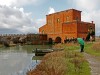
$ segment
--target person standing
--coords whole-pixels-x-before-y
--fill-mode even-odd
[[[84,40],[81,38],[77,38],[77,40],[80,45],[81,51],[79,52],[84,52]]]

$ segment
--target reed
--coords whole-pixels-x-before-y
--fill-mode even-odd
[[[64,75],[67,70],[66,64],[67,66],[65,58],[62,57],[64,57],[63,54],[65,52],[52,52],[54,53],[50,53],[44,56],[44,58],[40,64],[36,66],[36,70],[35,68],[34,70],[29,72],[28,75],[37,75],[35,74],[40,75]]]
[[[40,64],[37,65],[36,68],[28,72],[27,75],[85,75],[83,74],[87,75],[90,75],[90,70],[88,69],[90,69],[86,63],[88,62],[84,59],[84,58],[82,54],[80,52],[72,51],[67,50],[67,47],[66,49],[62,51],[58,51],[46,54],[40,63]],[[60,46],[62,45],[60,44],[54,46],[58,48],[59,47],[61,48],[65,45]],[[83,71],[85,70],[89,71],[87,73]],[[84,67],[85,66],[87,67]]]
[[[58,44],[53,45],[53,48],[63,48],[64,46],[60,43]]]

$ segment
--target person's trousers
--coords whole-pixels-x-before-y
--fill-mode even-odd
[[[80,45],[81,49],[81,52],[84,52],[84,45]]]

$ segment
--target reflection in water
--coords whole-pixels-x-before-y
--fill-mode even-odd
[[[38,48],[49,48],[49,46],[47,45],[42,45],[44,46],[40,45],[28,45],[22,46],[18,45],[20,46],[10,47],[6,47],[0,48],[0,75],[27,75],[25,73],[30,69],[35,67],[35,64],[37,64],[35,60],[32,60],[32,58],[34,55],[34,53],[32,53],[32,50]]]

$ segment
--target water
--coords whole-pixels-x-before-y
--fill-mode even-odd
[[[32,60],[32,58],[34,55],[34,53],[32,53],[32,50],[38,48],[49,48],[49,46],[47,45],[28,45],[22,46],[18,45],[20,46],[10,47],[6,47],[0,48],[0,75],[26,75],[26,72],[30,69],[34,68],[37,63],[37,61],[36,60]]]

